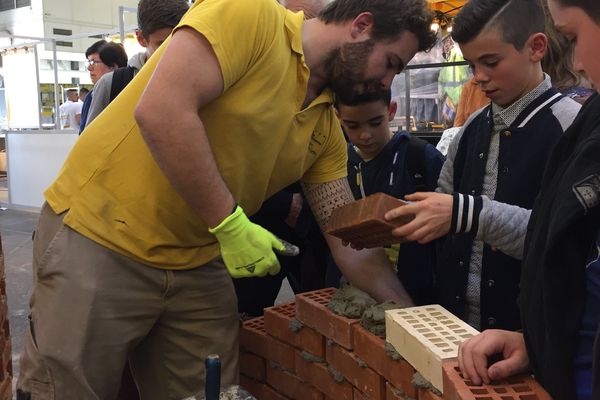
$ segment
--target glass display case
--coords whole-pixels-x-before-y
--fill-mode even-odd
[[[453,126],[462,88],[472,77],[468,64],[463,58],[459,48],[454,43],[449,36],[445,36],[430,52],[418,53],[402,73],[396,76],[392,84],[392,99],[396,101],[399,107],[391,126],[411,131],[415,135],[436,144],[444,130]]]

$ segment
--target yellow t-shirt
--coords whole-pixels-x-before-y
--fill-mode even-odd
[[[224,83],[224,93],[199,113],[207,132],[220,172],[237,202],[250,214],[258,211],[264,199],[300,179],[309,183],[324,183],[346,176],[346,145],[332,106],[332,94],[327,89],[305,109],[300,110],[306,94],[309,71],[304,62],[301,36],[303,16],[286,10],[273,0],[197,0],[178,26],[188,26],[202,33],[212,45],[221,67]],[[143,90],[164,51],[168,40],[153,56],[125,89],[86,129],[70,153],[57,179],[45,192],[46,199],[56,213],[67,211],[64,222],[74,230],[102,245],[143,263],[163,269],[185,269],[202,265],[219,254],[218,244],[198,215],[177,193],[155,163],[144,141],[134,118],[134,109]]]

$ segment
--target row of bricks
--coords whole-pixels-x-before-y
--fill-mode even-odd
[[[385,350],[385,340],[374,335],[362,328],[357,320],[341,317],[328,310],[327,306],[336,290],[332,288],[296,295],[297,319],[349,350],[353,350],[356,355],[362,359],[374,370],[395,386],[402,389],[411,397],[417,396],[411,384],[414,368],[404,361],[394,362],[388,357]],[[516,378],[520,385],[514,386],[510,381],[497,383],[487,388],[460,387],[460,394],[452,399],[485,399],[489,393],[496,393],[499,397],[489,397],[489,398],[507,400],[511,399],[532,400],[550,398],[543,388],[532,378],[527,376]],[[530,393],[536,393],[535,397],[531,397]],[[448,374],[452,367],[443,373]],[[460,375],[455,381],[460,382]]]
[[[344,329],[350,330],[355,349],[353,353],[343,346],[327,340],[331,338],[323,335],[315,329],[305,326],[294,332],[289,328],[296,316],[294,304],[290,303],[266,309],[264,317],[251,320],[245,323],[240,336],[241,347],[245,350],[277,364],[290,371],[296,371],[295,349],[299,349],[325,360],[343,374],[346,379],[364,392],[371,394],[383,392],[383,382],[386,381],[405,392],[411,397],[416,397],[416,392],[411,382],[415,371],[405,360],[394,360],[387,355],[384,339],[374,335],[358,324],[356,320],[350,320],[333,314],[326,308],[318,310],[306,310],[313,318],[320,321],[342,319],[352,322]],[[300,309],[301,296],[297,296],[298,300],[298,309]],[[381,394],[372,398],[382,398]]]
[[[321,358],[325,352],[327,361],[337,367],[347,380],[355,386],[364,390],[373,398],[381,398],[382,388],[387,380],[411,398],[415,398],[419,395],[411,383],[414,370],[406,361],[394,361],[386,354],[385,341],[362,328],[356,320],[341,317],[333,313],[326,307],[336,289],[324,289],[319,291],[306,293],[296,297],[297,303],[284,305],[265,310],[264,324],[267,332],[294,347],[305,350]],[[295,359],[291,354],[294,349],[282,347],[280,343],[269,347],[272,354],[264,354],[265,358],[276,362],[293,371],[295,367]],[[517,387],[522,393],[537,392],[544,393],[540,386],[530,378],[526,378],[524,385]],[[314,328],[303,327],[297,334],[289,330],[290,322],[296,317],[303,323]],[[485,398],[483,397],[472,397],[486,391],[480,388],[471,388],[455,398]],[[497,385],[489,389],[495,393],[512,393],[513,391]],[[324,346],[324,339],[319,332],[340,345]],[[434,395],[430,392],[422,390],[421,397]],[[360,367],[358,358],[366,363],[368,368]],[[374,372],[384,380],[374,379]],[[354,353],[344,350],[354,348]],[[526,391],[527,384],[533,389]],[[504,399],[512,398],[505,395]],[[270,344],[280,342],[276,340]],[[380,397],[375,396],[378,392]]]
[[[297,351],[296,356],[297,372],[293,373],[271,363],[266,366],[263,379],[259,376],[247,376],[243,370],[239,383],[259,400],[280,400],[287,399],[320,400],[334,399],[338,400],[373,400],[377,399],[390,400],[404,400],[408,398],[422,400],[440,400],[442,399],[428,390],[420,388],[411,396],[383,381],[380,387],[382,392],[376,395],[369,389],[369,393],[364,393],[358,388],[345,381],[336,380],[327,366],[321,363],[308,361]],[[256,356],[246,354],[245,359]],[[244,365],[244,357],[241,364]]]
[[[298,358],[294,355],[296,349],[300,349],[325,360],[368,399],[384,399],[387,391],[391,393],[391,388],[412,398],[417,398],[418,394],[411,382],[415,371],[405,360],[395,361],[386,354],[385,339],[374,335],[361,327],[358,321],[337,316],[325,307],[335,289],[326,289],[297,296],[298,304],[290,303],[266,309],[264,317],[245,322],[240,339],[242,348],[261,357],[243,353],[241,357],[242,373],[258,381],[265,380],[265,360],[271,361],[290,371],[297,371]],[[303,323],[313,325],[315,329],[305,326],[294,332],[290,328],[296,317]],[[329,341],[331,335],[346,344],[343,346]],[[348,351],[347,347],[355,347],[355,352]],[[313,301],[316,295],[322,301]],[[328,336],[321,335],[317,329]],[[351,341],[343,340],[352,337]]]
[[[0,358],[0,400],[12,400],[12,365],[10,333],[8,315],[6,292],[6,287],[4,271],[4,259],[0,240],[0,322],[2,329],[0,333],[0,347],[2,351]]]
[[[259,399],[281,398],[319,400],[328,398],[372,400],[383,399],[400,399],[439,400],[440,398],[428,390],[414,388],[410,382],[405,382],[400,389],[385,381],[383,377],[364,365],[362,361],[353,353],[335,344],[329,344],[326,348],[326,360],[331,367],[343,375],[346,380],[340,383],[333,377],[331,371],[325,364],[306,360],[298,349],[294,351],[295,374],[260,357],[245,352],[241,356],[241,372],[254,382],[251,392]],[[444,363],[444,400],[475,400],[479,399],[500,400],[544,400],[550,398],[537,382],[529,376],[514,377],[506,381],[491,385],[475,386],[460,374],[456,361]],[[389,359],[386,355],[380,353],[378,358]],[[277,392],[280,397],[263,393]],[[263,381],[269,388],[263,388]]]

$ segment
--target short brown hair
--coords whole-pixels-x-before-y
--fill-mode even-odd
[[[177,26],[183,16],[189,8],[188,3],[184,0],[140,0],[138,4],[137,14],[138,18],[138,27],[145,39],[148,39],[151,34],[161,29],[167,28],[171,30]]]
[[[327,24],[345,22],[353,19],[363,12],[370,12],[374,18],[374,24],[371,37],[376,40],[381,39],[394,39],[407,30],[417,37],[419,44],[419,51],[429,50],[436,43],[436,35],[430,29],[433,18],[433,14],[430,10],[426,0],[334,0],[320,12],[318,18]]]

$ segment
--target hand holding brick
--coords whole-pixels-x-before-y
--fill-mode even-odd
[[[365,248],[381,247],[403,242],[402,238],[392,235],[392,230],[411,221],[415,216],[408,216],[390,221],[385,220],[384,215],[389,211],[398,207],[405,206],[406,202],[383,193],[377,193],[335,209],[332,214],[326,232],[358,247]]]

